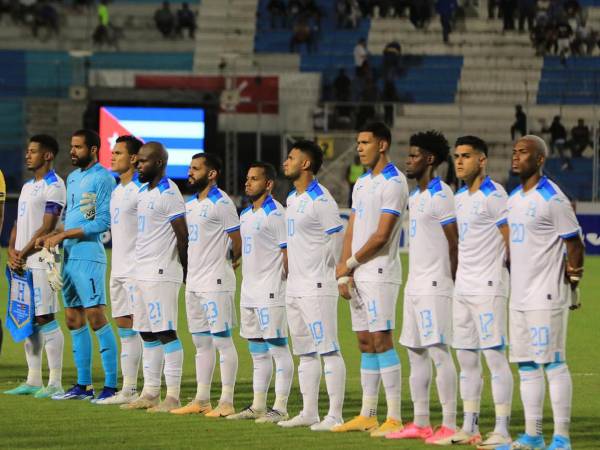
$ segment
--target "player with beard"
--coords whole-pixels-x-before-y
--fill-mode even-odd
[[[183,349],[177,335],[178,307],[179,292],[187,267],[187,231],[184,200],[176,184],[165,175],[169,155],[160,142],[148,142],[141,147],[138,153],[138,167],[139,181],[144,184],[138,194],[137,213],[138,221],[135,252],[135,286],[133,316],[133,329],[139,332],[143,342],[142,354],[144,385],[141,395],[136,401],[121,405],[121,409],[146,409],[150,412],[168,412],[180,406],[179,398],[183,360]],[[161,371],[164,371],[167,390],[164,400],[160,402]]]
[[[243,247],[242,258],[242,271],[243,277],[240,300],[241,328],[241,336],[247,339],[253,362],[253,387],[254,395],[252,404],[237,414],[228,417],[228,419],[256,419],[256,423],[274,423],[288,419],[287,410],[287,403],[293,375],[293,362],[287,340],[288,329],[285,308],[285,282],[287,274],[287,240],[284,208],[271,195],[276,175],[275,169],[270,163],[256,162],[249,167],[246,181],[245,190],[252,204],[241,213],[240,218]],[[267,408],[267,394],[273,371],[273,359],[276,367],[275,391],[276,397],[272,410]]]
[[[204,414],[208,417],[218,418],[234,415],[233,398],[238,365],[238,357],[232,337],[232,329],[237,323],[234,300],[236,285],[235,268],[241,255],[241,243],[239,219],[233,202],[226,193],[218,188],[217,181],[221,171],[221,161],[214,155],[207,153],[198,153],[192,157],[188,174],[188,185],[197,194],[185,204],[189,238],[188,256],[189,268],[186,284],[186,308],[188,324],[196,350],[196,368],[197,390],[195,398],[187,405],[171,412],[175,414]],[[210,390],[216,359],[216,349],[219,353],[222,390],[218,406],[213,410],[210,403]],[[227,259],[230,241],[232,245],[233,260]]]
[[[52,397],[57,400],[79,399],[90,400],[94,398],[92,382],[92,343],[88,322],[98,338],[100,354],[105,374],[104,388],[97,398],[99,400],[114,396],[116,392],[118,356],[116,338],[105,314],[105,293],[106,254],[100,236],[110,228],[110,196],[115,184],[114,178],[98,161],[101,140],[97,133],[83,128],[72,135],[70,152],[72,164],[77,167],[67,178],[67,202],[64,227],[64,231],[42,237],[36,243],[51,250],[64,241],[64,263],[62,270],[64,284],[62,289],[67,327],[71,332],[74,358],[77,371],[77,383],[66,392]]]

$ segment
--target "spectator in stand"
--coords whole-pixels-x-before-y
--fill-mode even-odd
[[[281,28],[285,28],[287,26],[286,15],[286,8],[284,2],[281,0],[270,0],[267,6],[267,9],[270,15],[271,28],[276,30],[277,26],[277,22],[280,22]]]
[[[297,51],[298,45],[305,44],[309,52],[313,50],[313,37],[310,25],[305,17],[300,17],[295,23],[293,29],[292,36],[290,44],[290,52],[294,53],[293,52]]]
[[[415,28],[419,29],[423,29],[429,21],[431,17],[431,11],[430,7],[429,2],[421,0],[410,0],[409,15],[409,19]]]
[[[488,19],[490,20],[501,17],[500,16],[500,12],[501,12],[499,7],[500,5],[500,0],[488,0]]]
[[[364,75],[365,70],[365,66],[368,61],[369,52],[368,52],[365,38],[360,38],[358,42],[354,48],[353,54],[354,58],[355,70],[356,76],[361,77]]]
[[[170,8],[170,5],[168,1],[162,3],[162,7],[157,10],[154,15],[154,20],[157,28],[165,38],[170,37],[175,29],[175,17]]]
[[[556,42],[555,51],[560,57],[562,64],[566,64],[566,58],[571,48],[571,44],[574,38],[573,30],[571,26],[568,21],[564,20],[557,24],[556,29]]]
[[[195,35],[196,26],[196,16],[194,12],[189,8],[189,4],[185,1],[182,5],[182,8],[177,11],[177,27],[176,27],[178,35],[183,35],[183,30],[187,28],[190,39],[194,39]]]
[[[46,0],[38,0],[34,9],[33,15],[32,30],[33,36],[37,38],[39,29],[45,27],[52,33],[59,34],[59,19],[57,10]]]
[[[579,118],[576,126],[571,129],[571,141],[569,142],[569,146],[571,150],[571,156],[574,158],[578,158],[582,156],[587,147],[592,145],[592,142],[590,130],[586,124],[585,126],[584,119]]]
[[[333,83],[334,97],[335,101],[343,102],[347,102],[351,100],[351,82],[350,78],[346,75],[345,69],[341,68]]]
[[[527,135],[527,117],[523,110],[522,105],[515,105],[515,121],[511,127],[511,141],[515,141],[516,132],[520,133],[520,137]]]
[[[337,20],[336,22],[338,28],[348,28],[352,29],[357,27],[360,12],[358,4],[356,0],[337,0],[336,5],[336,16]]]
[[[97,8],[98,22],[99,22],[97,27],[92,35],[93,43],[97,45],[110,44],[116,45],[116,39],[111,29],[109,12],[108,7],[108,0],[101,0]]]
[[[574,54],[591,56],[600,36],[599,36],[597,31],[593,29],[584,21],[576,30],[574,39],[571,45],[571,49]]]
[[[554,117],[550,127],[541,131],[545,132],[549,132],[551,137],[550,142],[550,150],[552,155],[556,150],[560,156],[560,157],[564,159],[564,149],[566,144],[567,136],[567,132],[565,128],[561,122],[561,117],[557,115]]]
[[[449,35],[451,31],[451,25],[454,12],[458,9],[458,5],[456,0],[437,0],[436,5],[436,10],[440,16],[440,20],[442,27],[442,32],[443,42],[447,44],[449,43]]]
[[[386,45],[383,51],[383,59],[382,63],[384,80],[392,80],[394,79],[400,64],[401,50],[400,44],[396,41],[392,41]]]
[[[346,179],[349,187],[348,206],[349,209],[352,205],[352,196],[353,188],[357,180],[363,175],[365,171],[364,167],[360,163],[360,159],[358,155],[355,155],[353,163],[348,166]]]
[[[389,79],[384,81],[384,85],[381,97],[381,99],[384,103],[384,121],[390,128],[393,127],[394,121],[394,111],[395,109],[393,103],[399,102],[400,99],[396,90],[395,83],[393,79]]]
[[[518,6],[519,14],[519,31],[524,33],[524,28],[525,22],[527,22],[528,30],[531,34],[534,26],[534,22],[537,10],[537,0],[519,0]]]
[[[374,119],[375,115],[375,104],[378,100],[378,93],[375,81],[370,71],[367,71],[365,76],[364,85],[360,98],[363,103],[360,106],[356,118],[356,130],[360,129],[368,122]],[[366,64],[368,70],[368,61]]]
[[[503,31],[508,31],[515,30],[515,15],[517,7],[517,0],[500,0],[500,7],[503,19]]]
[[[558,22],[562,20],[566,19],[566,11],[563,4],[563,0],[550,0],[550,3],[548,4],[547,11],[548,18],[550,22]]]

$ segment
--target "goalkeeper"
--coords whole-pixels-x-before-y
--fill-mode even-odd
[[[109,206],[111,193],[115,185],[115,181],[111,174],[97,162],[101,142],[98,134],[90,130],[79,130],[72,135],[70,156],[72,164],[78,168],[67,177],[67,201],[64,231],[44,236],[38,240],[38,245],[51,249],[64,241],[63,285],[62,290],[66,315],[66,323],[71,333],[75,366],[77,370],[77,380],[73,387],[63,394],[52,396],[55,400],[99,400],[113,396],[116,392],[118,351],[115,335],[105,315],[105,287],[106,255],[101,240],[101,234],[108,230],[110,225],[110,215]],[[96,399],[92,383],[92,341],[88,323],[97,336],[105,376],[104,387]]]
[[[36,135],[31,138],[25,152],[26,165],[34,178],[23,185],[18,202],[18,214],[10,235],[8,255],[9,274],[16,292],[11,298],[15,298],[28,313],[25,317],[15,314],[9,314],[9,330],[25,329],[24,325],[32,321],[35,314],[34,326],[15,337],[15,341],[25,338],[25,351],[28,368],[27,381],[5,393],[16,395],[34,395],[39,398],[48,397],[57,393],[63,393],[61,383],[64,336],[54,316],[58,310],[59,268],[49,253],[43,256],[35,247],[36,239],[45,234],[52,232],[60,221],[60,216],[65,203],[65,183],[52,169],[54,158],[58,151],[58,145],[55,139],[46,135]],[[45,349],[50,373],[48,385],[44,388],[42,381],[42,353]]]

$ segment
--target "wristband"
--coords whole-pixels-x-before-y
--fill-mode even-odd
[[[350,277],[348,276],[342,276],[337,280],[338,286],[344,285],[349,283],[350,279]]]
[[[352,255],[351,257],[347,259],[346,264],[348,268],[348,269],[353,270],[359,266],[360,266],[361,263],[356,259],[355,255]]]

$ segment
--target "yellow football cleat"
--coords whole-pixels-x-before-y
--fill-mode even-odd
[[[235,413],[235,410],[232,403],[219,403],[217,407],[211,411],[205,414],[205,416],[211,418],[215,418],[226,417]]]
[[[370,437],[385,437],[385,435],[394,432],[400,431],[403,429],[403,425],[400,420],[388,417],[384,423],[370,433]]]
[[[205,414],[212,411],[212,407],[210,403],[202,403],[195,400],[190,402],[186,405],[180,408],[177,408],[170,411],[173,414],[179,415],[200,414]]]
[[[359,415],[347,422],[336,426],[331,429],[332,432],[347,432],[356,431],[369,432],[375,430],[379,425],[376,417],[367,417]]]

